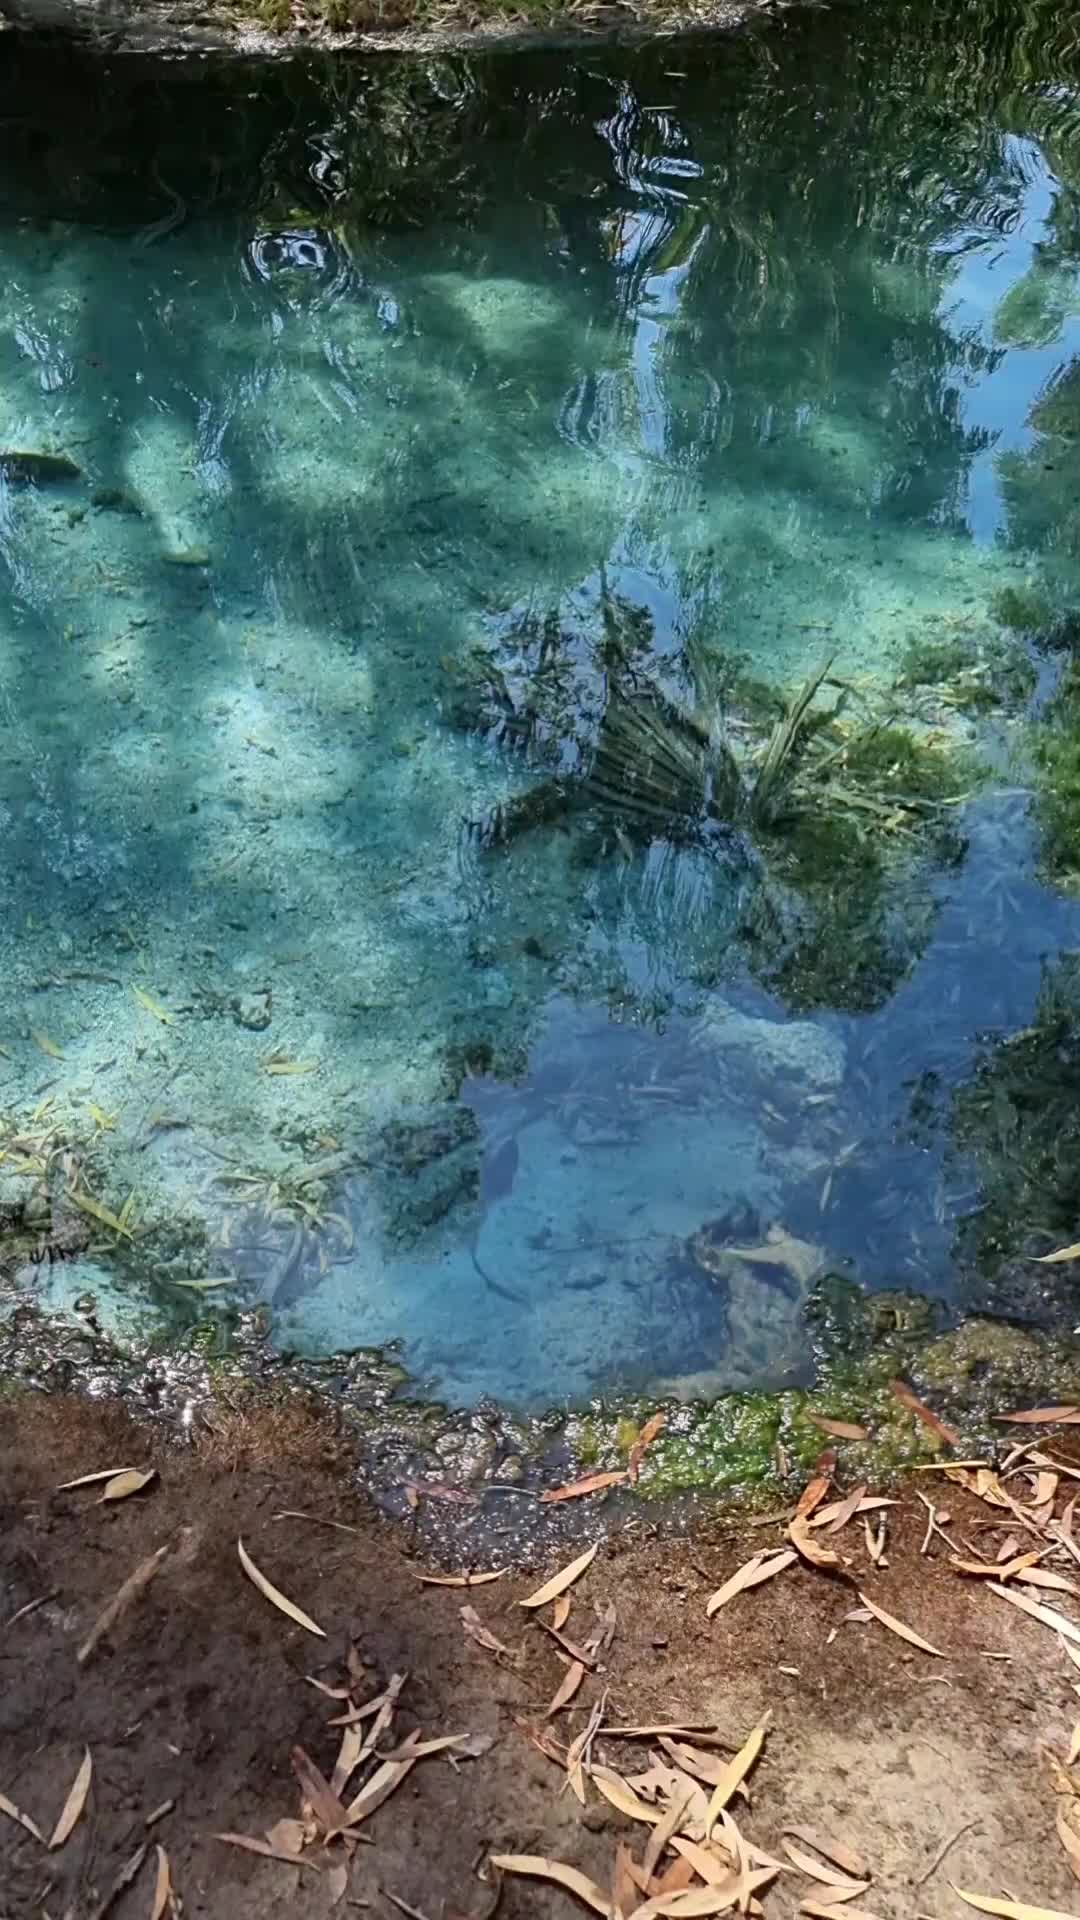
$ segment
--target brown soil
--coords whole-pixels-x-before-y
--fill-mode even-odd
[[[608,1885],[617,1838],[640,1847],[643,1833],[590,1790],[583,1810],[516,1722],[539,1720],[565,1671],[553,1642],[514,1603],[537,1583],[536,1567],[474,1592],[418,1585],[404,1535],[348,1492],[337,1440],[314,1421],[246,1420],[183,1453],[169,1453],[114,1406],[26,1397],[0,1408],[0,1790],[49,1834],[87,1745],[95,1764],[89,1806],[65,1845],[53,1852],[0,1815],[1,1920],[97,1920],[118,1871],[146,1837],[145,1816],[168,1801],[141,1872],[108,1910],[118,1920],[151,1914],[155,1841],[165,1846],[186,1920],[304,1920],[330,1911],[331,1877],[243,1854],[213,1837],[226,1829],[257,1835],[300,1808],[289,1752],[299,1742],[329,1774],[340,1737],[325,1724],[340,1708],[305,1682],[305,1674],[341,1685],[353,1643],[377,1692],[393,1671],[409,1671],[394,1735],[470,1730],[495,1736],[490,1751],[452,1766],[443,1754],[421,1762],[368,1824],[374,1844],[357,1847],[341,1914],[361,1909],[396,1920],[395,1894],[427,1920],[488,1916],[496,1893],[483,1867],[491,1850],[551,1854]],[[839,1536],[857,1585],[949,1653],[940,1661],[909,1647],[875,1622],[846,1622],[857,1593],[832,1575],[797,1567],[705,1619],[707,1594],[778,1530],[743,1520],[690,1543],[627,1528],[607,1542],[575,1590],[567,1634],[585,1637],[596,1604],[613,1601],[619,1622],[603,1676],[591,1677],[551,1729],[563,1741],[581,1729],[602,1685],[620,1720],[710,1722],[735,1748],[768,1708],[774,1717],[740,1825],[758,1845],[777,1850],[785,1823],[827,1831],[868,1857],[876,1884],[859,1906],[887,1920],[969,1914],[948,1883],[1076,1911],[1076,1888],[1054,1828],[1058,1801],[1044,1749],[1066,1754],[1077,1714],[1076,1674],[1055,1635],[920,1551],[926,1513],[911,1491],[891,1516],[888,1571],[872,1572],[854,1525]],[[57,1493],[56,1483],[92,1469],[154,1459],[161,1471],[153,1490],[114,1506],[97,1504],[97,1488]],[[126,1575],[166,1542],[172,1546],[156,1577],[82,1667],[75,1652]],[[505,1879],[498,1911],[507,1920],[585,1913],[571,1895],[534,1881]],[[258,1595],[237,1564],[238,1535],[262,1569],[327,1630],[318,1641]],[[459,1614],[465,1600],[517,1658],[511,1666],[466,1639]],[[953,1531],[986,1542],[987,1507],[949,1488]],[[763,1895],[766,1919],[794,1914],[810,1885],[793,1872]],[[645,1766],[646,1743],[607,1742],[606,1755],[627,1774]],[[293,1508],[356,1528],[355,1535],[275,1514]],[[930,1871],[940,1845],[962,1828],[942,1867]]]

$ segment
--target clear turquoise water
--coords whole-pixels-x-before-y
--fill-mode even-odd
[[[615,606],[649,683],[723,724],[735,672],[787,689],[833,654],[835,674],[884,701],[914,641],[954,641],[972,663],[1019,645],[1051,698],[1064,655],[1000,627],[1002,591],[1037,589],[1056,618],[1076,604],[1080,527],[1067,371],[1080,349],[1080,61],[1049,14],[975,6],[786,16],[729,42],[474,61],[234,69],[89,65],[53,50],[14,53],[0,81],[0,448],[67,454],[79,477],[24,488],[0,477],[0,1108],[96,1136],[83,1177],[114,1208],[135,1191],[135,1246],[19,1275],[63,1311],[88,1292],[122,1329],[263,1300],[280,1343],[318,1351],[398,1339],[417,1378],[452,1399],[575,1400],[617,1384],[705,1389],[806,1376],[806,1290],[821,1269],[929,1293],[950,1308],[1073,1315],[971,1252],[993,1168],[955,1136],[948,1101],[989,1047],[1030,1026],[1046,969],[1079,940],[1080,910],[1060,858],[1049,878],[1019,712],[973,721],[924,692],[919,724],[992,755],[995,782],[957,804],[951,847],[891,863],[860,895],[787,888],[763,942],[761,853],[741,835],[644,844],[563,821],[491,850],[473,828],[548,772],[587,761],[610,683],[609,623]],[[314,1215],[296,1180],[326,1164]],[[544,765],[516,741],[534,709]],[[209,1276],[232,1284],[200,1295],[175,1284]]]

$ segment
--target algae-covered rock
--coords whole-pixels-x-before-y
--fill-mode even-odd
[[[919,1373],[928,1386],[946,1391],[966,1383],[991,1385],[994,1394],[1028,1392],[1047,1397],[1047,1343],[1035,1334],[1000,1321],[974,1317],[932,1341],[919,1355]],[[1064,1390],[1060,1384],[1051,1397],[1057,1397]]]
[[[34,450],[0,449],[0,476],[11,486],[41,486],[66,484],[82,478],[80,467],[66,455]]]
[[[804,1096],[838,1087],[845,1072],[845,1049],[838,1035],[822,1026],[808,1021],[783,1022],[749,1015],[718,998],[703,1016],[698,1030],[701,1041],[714,1052],[718,1066],[734,1065],[742,1076],[748,1067],[762,1080],[783,1085],[785,1093],[799,1090]]]

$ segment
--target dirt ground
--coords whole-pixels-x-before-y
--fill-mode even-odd
[[[185,1451],[167,1449],[114,1406],[28,1395],[0,1407],[0,1793],[38,1825],[43,1842],[0,1811],[1,1920],[151,1920],[161,1845],[179,1911],[190,1920],[314,1920],[333,1909],[434,1920],[568,1920],[588,1908],[558,1886],[489,1869],[490,1853],[550,1855],[609,1889],[618,1841],[642,1851],[648,1830],[618,1811],[586,1779],[584,1808],[566,1787],[566,1770],[529,1739],[568,1670],[557,1643],[518,1602],[567,1559],[564,1537],[549,1560],[473,1589],[420,1585],[406,1530],[376,1517],[348,1487],[340,1440],[308,1418],[242,1422]],[[690,1541],[641,1525],[609,1536],[573,1588],[565,1632],[578,1646],[610,1602],[616,1631],[568,1707],[544,1724],[552,1741],[569,1742],[606,1690],[605,1724],[671,1723],[714,1730],[713,1759],[722,1764],[770,1709],[773,1717],[745,1800],[730,1803],[743,1835],[781,1859],[785,1826],[810,1827],[865,1856],[874,1884],[846,1913],[951,1920],[970,1912],[949,1884],[1077,1914],[1080,1894],[1054,1821],[1070,1798],[1065,1762],[1080,1709],[1079,1674],[1058,1634],[949,1568],[942,1542],[923,1555],[925,1488],[950,1513],[949,1533],[994,1557],[1011,1519],[935,1476],[915,1476],[889,1515],[887,1569],[871,1568],[860,1520],[830,1538],[852,1562],[841,1574],[797,1564],[706,1618],[706,1599],[749,1555],[781,1542],[782,1527],[722,1515]],[[412,1730],[490,1736],[473,1758],[445,1751],[421,1759],[365,1823],[349,1864],[341,1843],[308,1846],[303,1867],[245,1852],[215,1837],[223,1831],[258,1836],[302,1810],[291,1753],[298,1744],[329,1778],[342,1735],[326,1723],[351,1707],[308,1683],[309,1676],[364,1703],[397,1673],[409,1675],[379,1753],[398,1750]],[[160,1471],[144,1494],[101,1504],[99,1485],[59,1493],[57,1483],[95,1469],[150,1464]],[[163,1546],[157,1573],[81,1665],[76,1653],[125,1577]],[[259,1568],[326,1631],[317,1639],[260,1594],[238,1563],[238,1536]],[[759,1895],[768,1920],[826,1892],[791,1867]],[[88,1800],[65,1844],[46,1843],[88,1747],[93,1768]],[[944,1651],[940,1659],[910,1646],[872,1616],[850,1621],[859,1589]],[[630,1775],[647,1768],[650,1741],[599,1736],[591,1757]],[[464,1632],[464,1604],[509,1651],[497,1655]],[[1033,1596],[1080,1616],[1080,1603],[1061,1591]],[[115,1881],[146,1843],[129,1886]],[[278,1514],[314,1514],[355,1532]]]

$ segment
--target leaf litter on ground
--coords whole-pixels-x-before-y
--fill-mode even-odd
[[[92,1779],[93,1765],[90,1749],[87,1747],[60,1814],[48,1843],[50,1851],[62,1847],[73,1831],[84,1810]]]
[[[533,1593],[518,1602],[521,1607],[529,1609],[539,1608],[563,1594],[585,1571],[595,1558],[601,1543],[597,1541],[576,1559],[563,1568]]]
[[[320,1638],[326,1638],[325,1631],[308,1615],[275,1586],[269,1580],[254,1563],[247,1552],[242,1539],[238,1539],[237,1545],[240,1564],[250,1580],[271,1604],[305,1630]]]

